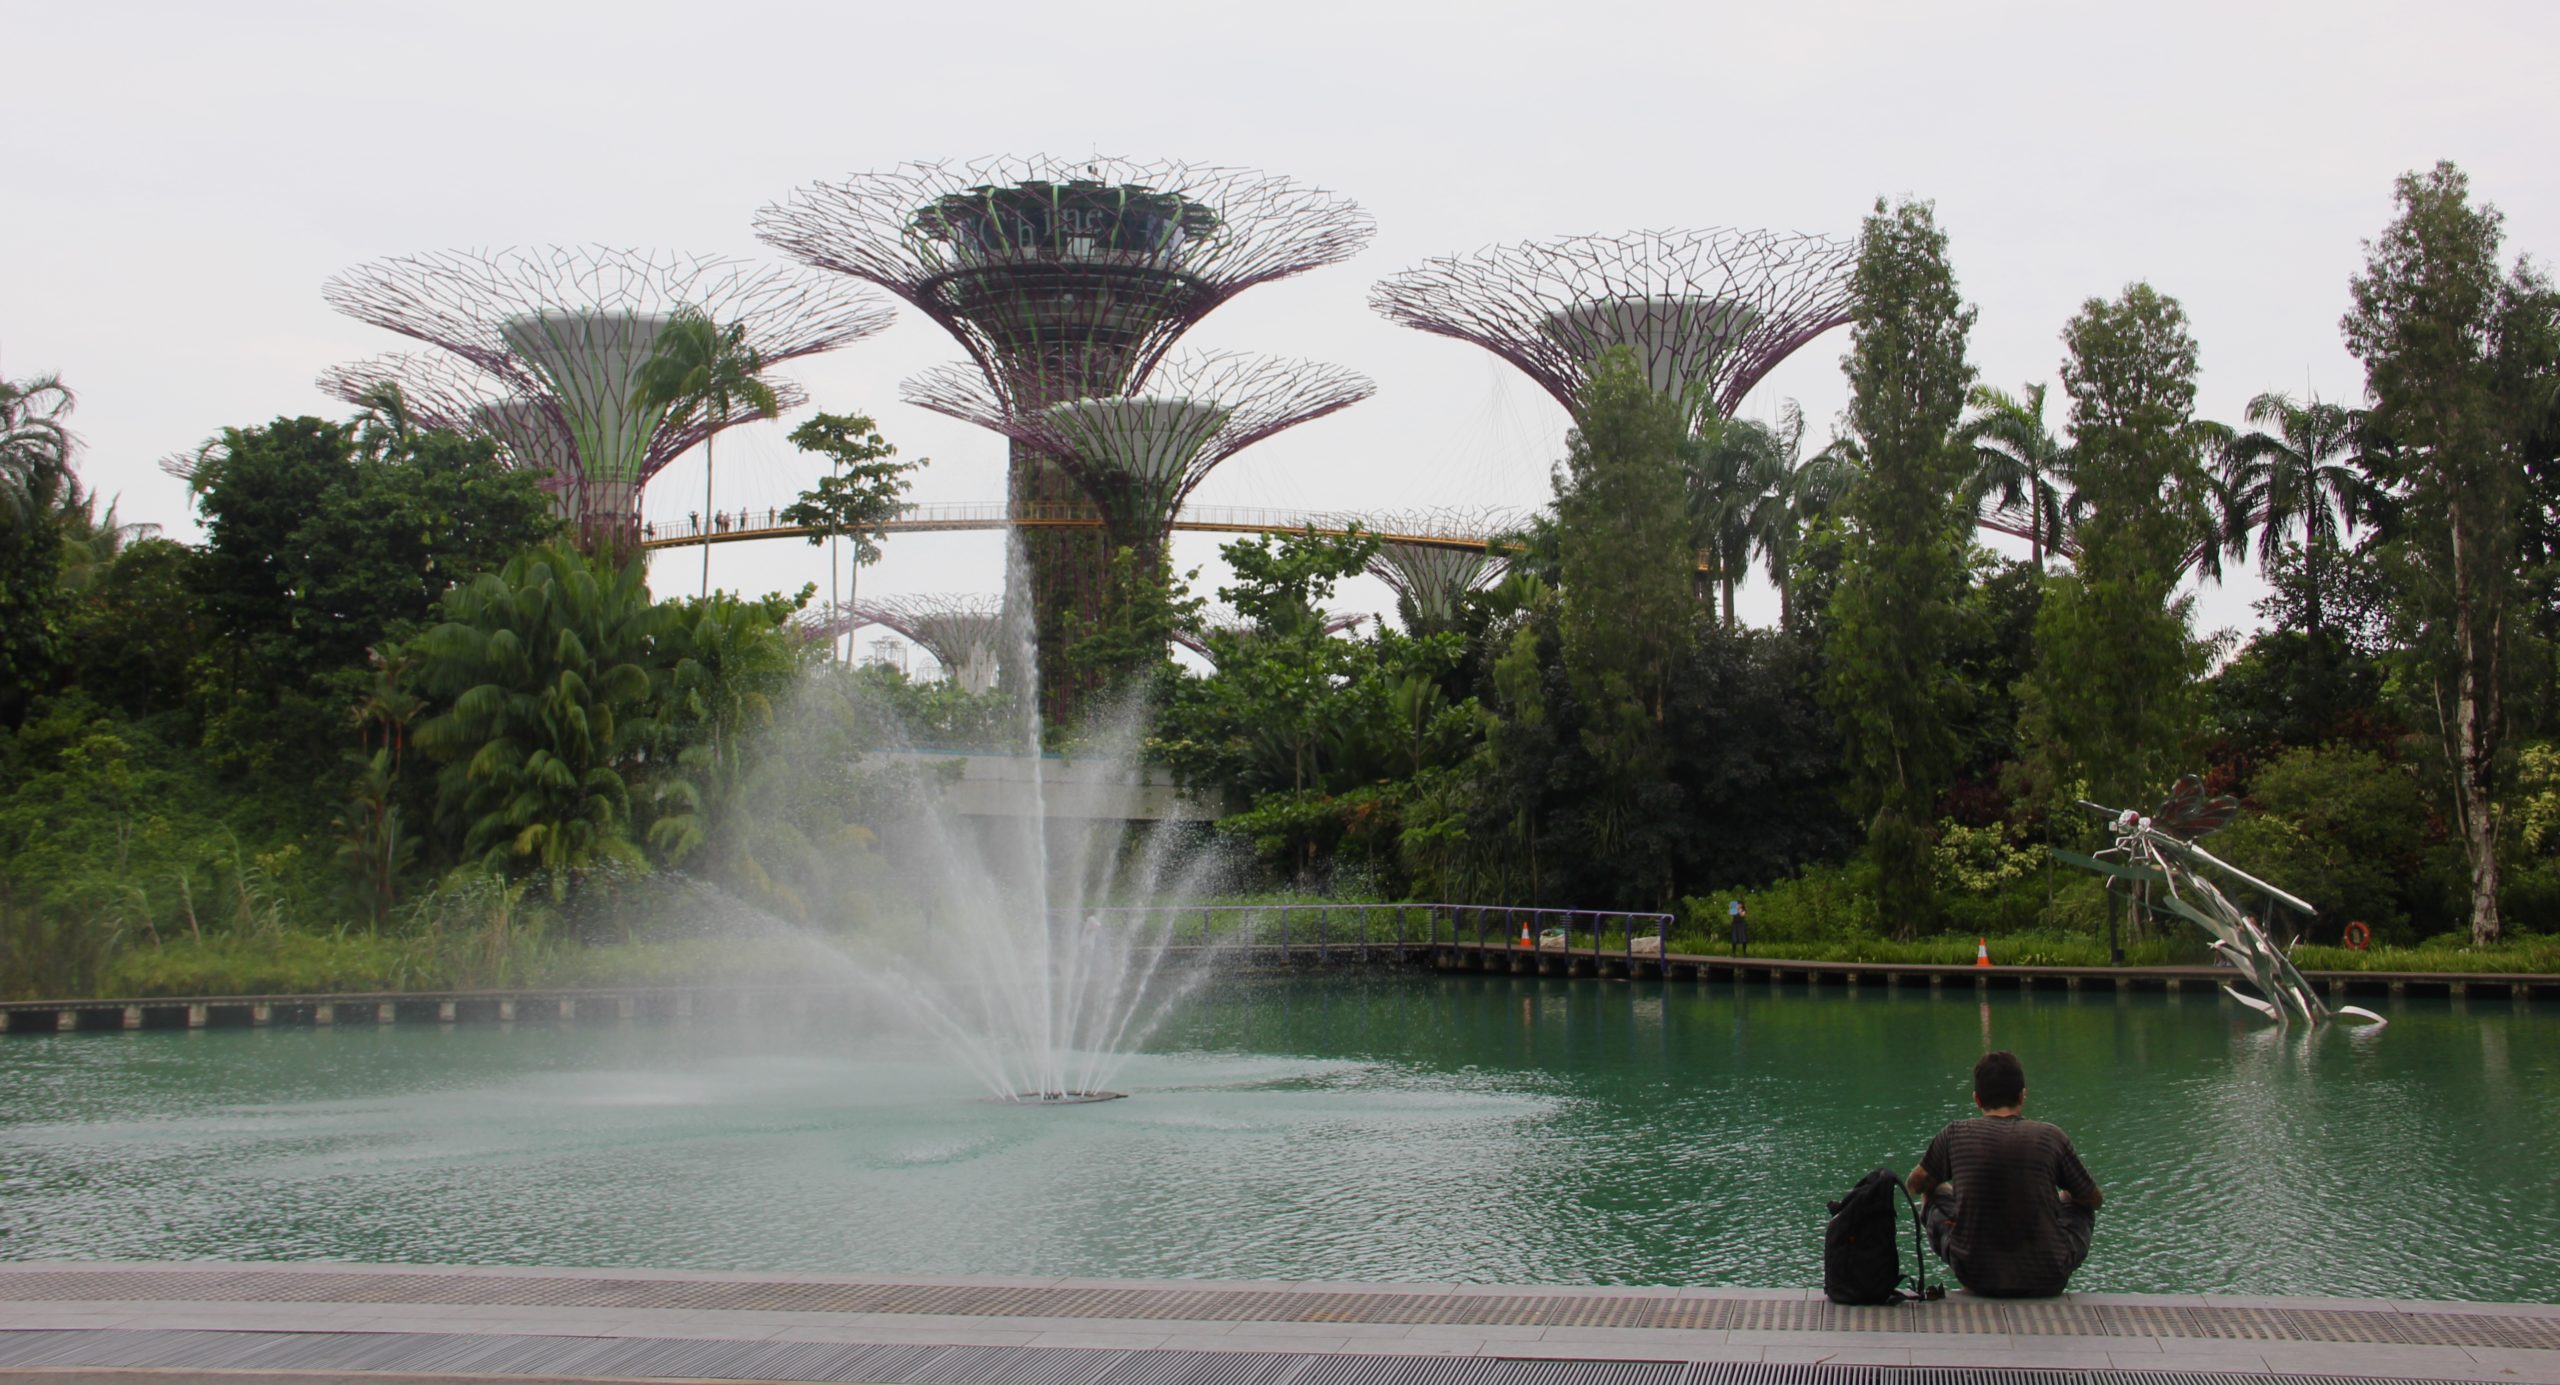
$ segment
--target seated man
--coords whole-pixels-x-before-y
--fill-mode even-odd
[[[2059,1295],[2088,1252],[2101,1195],[2065,1133],[2055,1126],[2022,1118],[2026,1080],[2016,1055],[1997,1050],[1985,1055],[1974,1068],[1974,1100],[1982,1115],[1949,1123],[1933,1140],[1905,1184],[1911,1193],[1927,1198],[1926,1221],[1931,1244],[1968,1291],[1989,1297],[2041,1297]]]

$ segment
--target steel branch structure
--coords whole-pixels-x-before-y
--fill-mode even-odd
[[[1471,255],[1434,258],[1376,284],[1371,307],[1398,324],[1474,343],[1514,364],[1577,416],[1591,367],[1602,352],[1617,345],[1631,347],[1656,392],[1686,397],[1727,417],[1772,368],[1814,337],[1847,321],[1855,243],[1819,235],[1715,228],[1578,237],[1493,247]]]
[[[1460,602],[1470,592],[1499,580],[1511,559],[1496,537],[1526,522],[1517,512],[1438,509],[1366,516],[1363,527],[1386,537],[1368,571],[1388,584],[1398,595],[1399,614],[1409,631],[1417,634],[1444,628],[1455,618]],[[1478,551],[1412,540],[1440,536],[1487,536]]]
[[[887,326],[891,309],[841,279],[730,259],[591,246],[434,252],[383,260],[342,272],[324,284],[323,299],[343,313],[438,346],[492,378],[501,400],[542,400],[571,441],[575,464],[563,501],[593,542],[636,537],[638,492],[648,479],[687,448],[741,419],[733,417],[672,429],[664,408],[633,407],[634,376],[675,314],[690,309],[724,326],[743,323],[746,343],[767,367],[859,340]]]
[[[1212,635],[1246,632],[1250,624],[1232,610],[1220,608],[1203,612],[1194,618],[1178,625],[1172,635],[1173,642],[1214,663],[1216,656],[1210,644]],[[1322,613],[1320,628],[1323,635],[1330,636],[1353,630],[1372,617],[1367,613],[1326,611]]]
[[[966,366],[945,366],[910,379],[901,391],[906,401],[1000,432],[1054,460],[1077,481],[1099,510],[1111,545],[1134,548],[1142,570],[1153,571],[1185,500],[1219,463],[1269,436],[1369,398],[1376,387],[1366,376],[1338,367],[1306,361],[1219,352],[1176,358],[1153,373],[1141,393],[1060,401],[1023,413],[982,374]]]
[[[848,603],[834,628],[847,629],[869,624],[887,627],[926,649],[954,682],[970,693],[982,693],[995,685],[1006,618],[1001,598],[966,594],[912,594]]]
[[[917,163],[803,187],[757,214],[758,236],[805,263],[872,282],[910,302],[959,339],[1010,417],[1038,418],[1053,404],[1136,393],[1182,333],[1245,289],[1345,259],[1367,243],[1375,227],[1366,213],[1339,195],[1259,172],[1212,166],[1038,155],[963,163]],[[1084,686],[1060,656],[1070,614],[1089,621],[1098,616],[1109,554],[1097,535],[1045,530],[1023,534],[1047,712],[1060,717]],[[1008,490],[1012,503],[1027,511],[1088,501],[1076,477],[1038,448],[1015,439]]]
[[[498,441],[512,466],[542,475],[542,488],[554,495],[564,519],[581,519],[577,440],[555,399],[548,395],[511,393],[505,377],[478,369],[456,357],[392,353],[325,369],[315,382],[322,391],[351,404],[364,404],[373,390],[386,384],[398,387],[411,418],[423,427],[469,433],[487,433]],[[754,414],[742,409],[717,419],[700,413],[680,426],[661,426],[650,436],[644,471],[650,474],[721,429],[752,420]],[[808,403],[807,392],[791,381],[768,381],[782,410],[795,409]]]

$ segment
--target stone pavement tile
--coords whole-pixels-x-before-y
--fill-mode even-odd
[[[772,1342],[976,1346],[1022,1346],[1032,1344],[1039,1334],[990,1328],[924,1332],[875,1327],[824,1325],[780,1329],[764,1340]]]
[[[1806,1364],[1907,1366],[1912,1364],[1910,1350],[1902,1348],[1804,1346],[1764,1348],[1761,1359],[1770,1364]]]
[[[1165,1335],[1159,1343],[1165,1349],[1224,1352],[1343,1353],[1355,1350],[1351,1340],[1344,1337],[1308,1337],[1229,1334],[1193,1334],[1176,1332]],[[1360,1349],[1375,1349],[1374,1342],[1363,1342]]]
[[[2263,1355],[2276,1370],[2292,1373],[2373,1376],[2406,1376],[2425,1378],[2438,1369],[2466,1371],[2477,1362],[2463,1347],[2314,1342],[2267,1342],[2259,1345]]]
[[[1911,1366],[1920,1367],[1957,1367],[1962,1366],[2043,1369],[2105,1369],[2117,1364],[2108,1351],[2101,1349],[2052,1349],[2040,1342],[1989,1352],[1944,1346],[1911,1347],[1908,1351]]]
[[[1679,1289],[1674,1296],[1686,1299],[1731,1300],[1738,1301],[1807,1301],[1820,1296],[1818,1291],[1801,1290],[1708,1288]]]
[[[2465,1349],[2479,1371],[2521,1381],[2542,1382],[2560,1382],[2560,1351],[2486,1348],[2474,1347]]]
[[[2257,1352],[2224,1350],[2181,1352],[2110,1352],[2110,1363],[2117,1368],[2152,1371],[2204,1372],[2247,1372],[2268,1373],[2272,1370],[2265,1357]]]
[[[49,1311],[39,1307],[21,1310],[0,1310],[0,1332],[81,1328],[98,1329],[136,1326],[136,1316],[130,1312],[76,1311]]]
[[[1494,1343],[1467,1329],[1419,1328],[1401,1339],[1363,1343],[1368,1349],[1393,1354],[1438,1355],[1473,1355],[1494,1354],[1504,1349],[1521,1346],[1518,1341]]]
[[[1164,1333],[1116,1332],[1088,1330],[1056,1330],[1037,1334],[1031,1339],[1030,1345],[1044,1347],[1087,1347],[1141,1350],[1160,1346],[1164,1339]]]
[[[1343,1336],[1359,1341],[1370,1341],[1384,1351],[1387,1339],[1399,1339],[1409,1336],[1416,1328],[1411,1324],[1395,1323],[1327,1322],[1291,1325]],[[1239,1330],[1258,1331],[1270,1330],[1274,1324],[1237,1324]]]

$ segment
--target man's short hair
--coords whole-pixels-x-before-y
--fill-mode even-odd
[[[1978,1105],[1985,1109],[1996,1109],[2020,1105],[2025,1087],[2024,1067],[2014,1053],[2003,1050],[1986,1053],[1975,1065],[1973,1076],[1974,1093]]]

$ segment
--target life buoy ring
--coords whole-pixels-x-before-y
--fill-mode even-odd
[[[2371,929],[2361,920],[2350,921],[2345,927],[2343,941],[2347,948],[2360,951],[2368,949],[2371,942]]]

